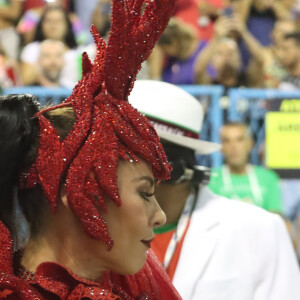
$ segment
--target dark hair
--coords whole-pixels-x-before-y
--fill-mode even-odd
[[[299,45],[300,47],[300,33],[298,30],[297,32],[293,32],[291,33],[285,34],[284,38],[286,39],[284,40],[292,39],[294,40],[298,47]]]
[[[171,173],[170,180],[165,182],[168,183],[173,183],[176,178],[182,176],[181,172],[183,172],[185,168],[193,169],[194,167],[197,163],[195,153],[195,151],[191,149],[180,146],[169,142],[163,141],[162,140],[162,144],[167,157],[173,169]]]
[[[30,232],[31,236],[37,235],[43,228],[47,213],[51,211],[47,200],[44,196],[40,185],[31,189],[21,190],[17,189],[18,183],[18,179],[20,172],[29,168],[35,161],[39,143],[39,126],[38,119],[33,117],[39,110],[39,104],[33,96],[29,95],[9,95],[0,97],[0,191],[0,219],[9,229],[13,233],[14,238],[18,239],[18,221],[14,217],[14,196],[16,189],[20,206],[30,227]],[[75,121],[75,117],[72,108],[62,108],[45,113],[45,115],[56,129],[63,140],[72,128]]]
[[[14,231],[14,226],[10,223],[13,207],[13,201],[14,189],[18,183],[18,175],[21,170],[27,168],[33,163],[37,146],[37,141],[33,138],[38,136],[39,127],[38,125],[38,121],[32,118],[39,109],[38,103],[34,97],[29,95],[9,95],[0,97],[0,182],[0,218],[11,231]]]
[[[166,46],[171,45],[175,42],[177,42],[178,52],[178,57],[184,56],[190,47],[191,43],[195,38],[196,40],[196,35],[192,28],[184,23],[180,21],[175,18],[172,18],[169,23],[165,30],[160,37],[158,41],[158,45],[162,46]]]
[[[41,186],[36,187],[31,189],[19,190],[19,197],[20,205],[29,224],[30,228],[30,233],[32,237],[38,235],[43,229],[46,221],[51,212],[49,203],[43,193]],[[43,115],[50,121],[53,126],[57,131],[62,140],[66,137],[72,128],[74,124],[75,120],[75,116],[72,107],[67,107],[49,111]]]
[[[46,38],[43,31],[42,26],[45,18],[48,12],[55,10],[61,11],[63,13],[67,28],[67,31],[63,41],[70,49],[76,48],[77,47],[77,43],[75,37],[70,19],[67,11],[64,9],[58,6],[49,6],[44,9],[44,10],[39,22],[37,25],[35,34],[34,41],[44,41]]]
[[[162,34],[158,41],[159,46],[160,45],[171,45],[174,41],[178,41],[179,43],[188,41],[188,42],[192,41],[195,37],[195,34],[192,29],[185,24],[180,21],[174,18],[170,20],[170,21],[164,32]]]

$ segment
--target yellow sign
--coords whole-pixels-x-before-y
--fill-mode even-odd
[[[300,112],[300,100],[298,99],[287,99],[283,100],[280,107],[280,111],[283,112]]]
[[[270,168],[277,169],[300,169],[300,113],[271,112],[266,114],[266,166]]]

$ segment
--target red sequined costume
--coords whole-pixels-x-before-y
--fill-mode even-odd
[[[165,299],[170,300],[181,299],[172,285],[153,252],[149,250],[147,260],[142,270],[135,275],[123,276],[109,272],[103,274],[100,282],[94,282],[86,280],[77,276],[62,266],[55,263],[45,262],[38,266],[35,274],[28,273],[20,266],[19,259],[13,253],[13,242],[8,231],[0,221],[0,299],[14,300],[37,299],[45,300],[68,299],[66,300],[89,299],[95,300],[102,299],[134,299],[138,300],[155,299]]]
[[[118,206],[122,205],[117,186],[117,168],[119,159],[137,161],[141,158],[151,165],[154,176],[159,180],[167,178],[170,172],[170,168],[156,132],[148,120],[130,105],[127,100],[142,62],[148,58],[155,43],[167,24],[174,8],[175,0],[114,0],[112,7],[112,27],[108,45],[103,41],[93,26],[92,31],[97,48],[97,54],[93,65],[85,53],[83,55],[83,76],[74,89],[71,96],[62,104],[39,112],[35,117],[39,120],[40,130],[39,147],[36,160],[30,169],[23,173],[20,179],[20,189],[26,189],[40,185],[54,213],[56,210],[61,179],[65,177],[65,188],[69,205],[82,224],[86,234],[105,243],[110,250],[114,243],[98,209],[106,211],[104,196],[105,194]],[[131,276],[123,276],[109,272],[102,275],[100,282],[93,282],[80,278],[62,266],[55,263],[45,262],[38,266],[35,274],[28,273],[21,267],[19,255],[13,254],[13,242],[6,227],[0,221],[0,299],[171,299],[180,299],[159,263],[150,249],[145,265],[141,271]],[[44,115],[44,112],[62,107],[72,107],[76,118],[73,128],[63,142],[55,129]],[[93,179],[88,175],[92,172],[96,175]]]

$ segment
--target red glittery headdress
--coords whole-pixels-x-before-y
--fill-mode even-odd
[[[61,181],[65,179],[66,194],[70,207],[79,218],[86,233],[93,238],[103,240],[108,246],[112,247],[112,241],[107,228],[98,210],[106,211],[104,200],[106,194],[117,206],[121,205],[117,184],[117,169],[119,158],[136,161],[141,158],[151,165],[155,177],[160,180],[169,176],[170,168],[156,132],[145,117],[143,116],[126,101],[133,86],[137,74],[141,67],[142,62],[148,58],[156,41],[166,26],[173,10],[175,0],[114,0],[112,7],[112,26],[109,40],[107,46],[101,38],[93,25],[91,29],[97,48],[97,54],[93,65],[85,52],[83,56],[83,76],[74,89],[71,96],[62,104],[43,110],[37,114],[40,126],[40,143],[36,161],[29,171],[24,173],[21,177],[21,188],[31,188],[38,184],[41,185],[53,211],[56,209]],[[44,112],[67,106],[72,107],[76,117],[75,125],[66,138],[62,142],[57,132],[45,116]],[[90,177],[91,172],[95,173],[95,178]]]

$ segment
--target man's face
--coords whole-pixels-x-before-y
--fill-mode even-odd
[[[283,41],[286,34],[288,34],[297,31],[297,27],[295,22],[291,20],[282,20],[276,22],[274,28],[272,32],[273,43],[276,45],[277,45]]]
[[[223,70],[228,68],[231,69],[238,71],[240,67],[241,63],[240,57],[237,46],[233,41],[229,40],[228,41],[224,41],[219,44],[213,56],[212,61],[213,64],[216,69],[220,72]]]
[[[46,78],[52,82],[54,82],[58,81],[62,69],[64,64],[64,48],[62,43],[58,42],[54,42],[52,43],[50,42],[43,45],[42,44],[40,55],[39,63],[43,74]]]
[[[300,47],[295,40],[296,39],[288,38],[290,39],[286,39],[277,46],[276,51],[279,60],[283,67],[288,68],[290,68],[299,63],[300,59]]]
[[[241,167],[246,165],[248,161],[249,154],[251,150],[252,146],[252,139],[248,136],[246,128],[243,126],[232,126],[228,125],[223,127],[221,134],[222,150],[226,161],[229,166],[237,167]]]

